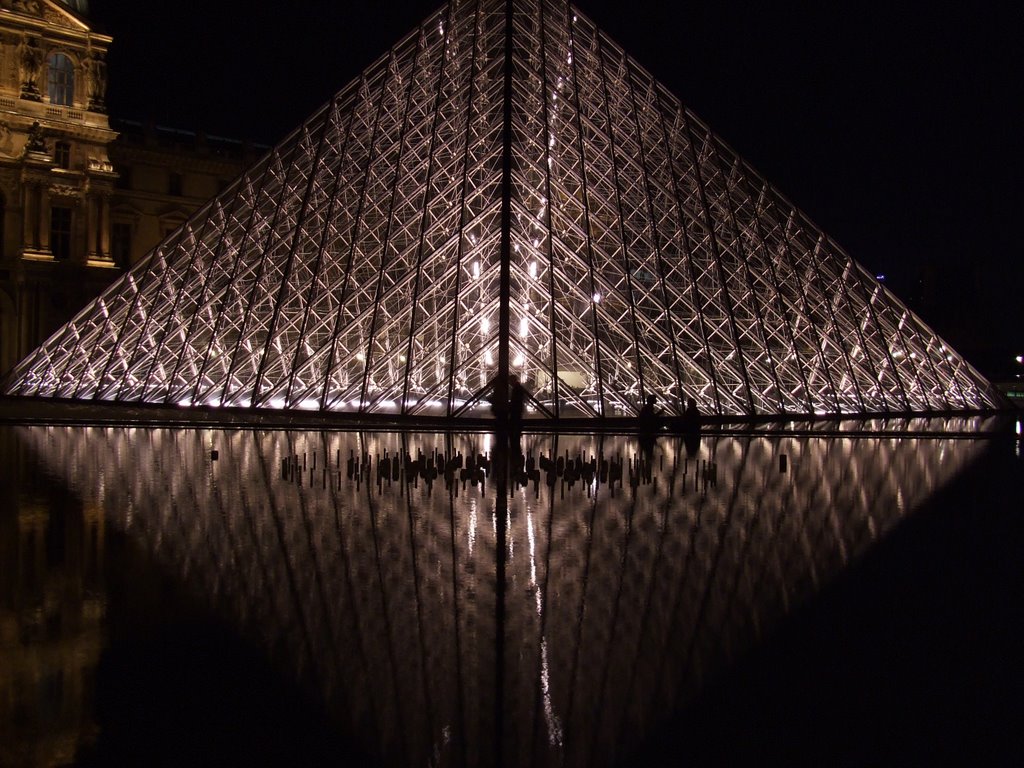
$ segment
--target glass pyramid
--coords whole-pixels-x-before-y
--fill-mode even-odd
[[[531,414],[554,417],[633,415],[650,393],[668,413],[679,413],[690,396],[704,413],[728,415],[904,413],[983,409],[999,403],[993,387],[577,10],[558,0],[453,0],[388,52],[16,368],[6,385],[9,394],[121,402],[437,416],[484,414],[487,394],[516,375],[531,392]]]

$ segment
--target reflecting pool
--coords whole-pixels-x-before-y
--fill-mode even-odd
[[[104,738],[146,739],[139,724],[181,716],[160,702],[167,680],[194,666],[237,695],[215,716],[226,734],[285,751],[262,726],[289,717],[303,759],[325,752],[386,765],[608,765],[632,755],[719,675],[900,522],[979,457],[987,441],[906,434],[706,436],[698,442],[662,437],[652,447],[628,436],[526,435],[511,449],[492,435],[24,426],[0,428],[4,505],[0,525],[0,764],[50,765],[118,753]],[[211,692],[203,687],[181,695],[185,708],[202,714]]]

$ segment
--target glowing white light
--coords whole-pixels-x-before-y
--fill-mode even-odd
[[[600,293],[599,292],[595,292],[592,297],[594,303],[600,303],[601,299],[602,298]]]
[[[537,275],[537,262],[531,262],[529,269],[531,278],[535,278]]]
[[[525,338],[529,333],[528,321],[525,317],[520,320],[519,334],[521,338]]]
[[[517,367],[522,367],[525,362],[524,358],[522,354],[517,354],[514,360],[514,365]]]
[[[282,398],[274,398],[269,401],[268,404],[269,407],[275,409],[284,409],[286,406],[286,401]]]
[[[493,365],[493,357],[491,351],[485,351],[485,364],[489,365]]]
[[[314,399],[303,399],[298,403],[297,408],[305,410],[317,410],[319,407],[319,402]]]
[[[1024,356],[1020,355],[1016,355],[1015,359],[1017,363],[1024,363]]]
[[[479,278],[480,274],[480,263],[476,260],[473,264],[473,274],[475,278]]]
[[[489,318],[485,317],[480,320],[481,332],[485,333],[489,332],[490,328],[490,323]]]
[[[363,362],[365,361],[365,355],[361,352],[355,354],[355,356],[358,361]]]

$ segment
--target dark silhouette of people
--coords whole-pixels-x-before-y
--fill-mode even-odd
[[[687,400],[686,408],[678,423],[680,431],[686,434],[699,434],[701,429],[701,416],[694,398],[690,396]]]
[[[523,416],[525,408],[525,404],[528,394],[525,388],[516,376],[511,376],[509,387],[509,402],[508,407],[509,425],[510,431],[516,434],[521,433]]]
[[[657,422],[658,418],[656,406],[656,395],[649,394],[644,404],[641,408],[638,415],[638,428],[640,432],[654,432],[657,427]]]
[[[659,424],[659,419],[656,404],[656,395],[649,394],[638,415],[637,425],[640,448],[642,453],[647,460],[651,459],[656,441]]]
[[[520,451],[520,442],[526,401],[529,397],[529,392],[516,376],[510,376],[508,380],[507,400],[503,399],[497,381],[489,398],[492,411],[495,417],[495,428],[499,439],[498,444],[504,448],[507,439],[507,443],[514,453]]]

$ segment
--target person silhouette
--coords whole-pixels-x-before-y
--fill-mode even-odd
[[[526,389],[516,376],[511,376],[509,386],[509,397],[508,412],[510,440],[518,443],[522,430],[522,424],[526,401],[528,394]]]
[[[656,400],[656,395],[649,394],[644,404],[641,408],[638,415],[638,428],[642,431],[654,431],[656,424],[657,417]]]
[[[651,460],[657,435],[658,419],[656,404],[656,395],[649,394],[639,412],[637,420],[637,425],[640,448],[646,460]]]
[[[694,397],[687,398],[687,405],[680,422],[680,431],[687,434],[699,434],[701,427],[701,416]]]

